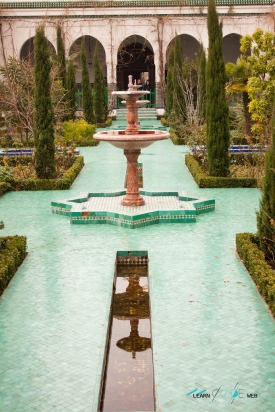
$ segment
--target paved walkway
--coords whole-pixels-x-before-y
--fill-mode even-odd
[[[123,152],[105,143],[93,148],[81,149],[86,165],[70,191],[9,193],[0,198],[0,219],[5,221],[5,228],[0,235],[19,234],[27,236],[29,254],[0,301],[0,412],[65,411],[96,412],[98,388],[112,285],[116,250],[147,250],[149,255],[149,269],[152,311],[152,327],[157,409],[162,412],[235,410],[269,412],[274,411],[275,385],[275,351],[274,347],[275,325],[248,274],[235,252],[235,233],[256,230],[255,211],[258,207],[260,192],[256,189],[198,189],[184,164],[184,147],[172,145],[171,141],[163,141],[143,150],[140,160],[144,167],[144,186],[146,190],[186,190],[189,195],[216,199],[216,212],[198,216],[197,223],[157,225],[134,230],[105,225],[70,225],[67,217],[51,214],[50,201],[70,197],[86,191],[118,190],[123,188],[125,173],[125,162]],[[190,392],[205,390],[212,397],[195,400]],[[241,389],[235,397],[236,391],[225,391],[236,387]],[[257,394],[257,398],[247,397],[247,394]]]

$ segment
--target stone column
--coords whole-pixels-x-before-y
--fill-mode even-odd
[[[126,177],[127,181],[127,189],[126,196],[122,199],[122,204],[126,206],[141,206],[145,204],[145,201],[139,193],[138,180],[138,158],[140,154],[141,150],[139,149],[133,150],[125,149],[124,154],[127,159],[127,173]]]

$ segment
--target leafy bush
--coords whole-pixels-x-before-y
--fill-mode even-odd
[[[169,125],[174,131],[178,138],[178,139],[182,139],[185,143],[185,140],[190,133],[191,129],[187,124],[183,122],[182,118],[176,113],[172,110],[167,119],[167,125]]]
[[[96,131],[96,126],[88,123],[83,119],[79,119],[81,120],[73,121],[72,120],[63,123],[63,129],[64,135],[61,140],[65,141],[68,144],[74,144],[78,146],[93,146],[98,145],[99,142],[93,139],[93,136]]]
[[[16,272],[18,268],[23,261],[26,255],[26,237],[22,236],[9,236],[5,237],[0,237],[0,296]]]
[[[21,155],[19,156],[8,156],[0,157],[0,166],[15,167],[19,164],[23,166],[28,166],[30,162],[34,164],[34,157],[32,156]]]
[[[274,316],[275,314],[275,271],[268,264],[265,259],[264,253],[258,248],[259,240],[257,236],[249,233],[240,233],[236,235],[236,241],[237,251],[244,264],[248,270],[255,283],[261,294],[269,306],[271,311]]]
[[[6,183],[7,188],[11,187],[11,185],[14,181],[13,175],[9,167],[5,166],[0,166],[0,182],[2,182]]]
[[[163,116],[160,120],[162,125],[164,126],[168,126],[168,123],[166,118],[164,117]]]
[[[199,146],[206,146],[206,124],[201,124],[203,125],[194,125],[190,128],[187,130],[186,143],[190,148],[195,149]]]
[[[110,127],[112,124],[112,118],[111,117],[107,118],[107,120],[105,121],[105,125],[106,127]]]
[[[0,198],[8,189],[7,184],[3,182],[0,182]]]
[[[257,187],[257,180],[254,178],[243,178],[221,177],[215,177],[209,176],[204,173],[197,160],[192,155],[188,154],[185,157],[185,162],[189,170],[197,184],[201,188],[229,188],[252,187]]]
[[[2,148],[13,147],[14,142],[11,136],[3,134],[5,135],[1,136],[3,135],[0,135],[0,147]]]

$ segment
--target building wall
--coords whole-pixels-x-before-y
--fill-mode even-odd
[[[35,30],[38,24],[44,23],[47,38],[56,49],[56,25],[61,24],[63,28],[67,56],[73,43],[80,37],[84,35],[92,36],[100,42],[104,48],[106,55],[106,75],[109,86],[113,89],[116,83],[116,69],[118,48],[124,39],[132,35],[142,36],[150,43],[154,52],[155,78],[157,84],[163,83],[167,49],[169,44],[176,35],[185,34],[190,35],[203,44],[206,49],[208,45],[206,14],[207,9],[202,7],[154,7],[142,8],[134,7],[66,9],[56,8],[4,8],[0,9],[1,34],[0,57],[0,64],[4,64],[4,58],[10,55],[19,57],[23,45],[27,40],[35,35]],[[225,5],[217,8],[223,21],[223,36],[233,33],[241,35],[252,32],[258,27],[273,31],[274,23],[272,16],[272,6],[235,6],[234,10]]]

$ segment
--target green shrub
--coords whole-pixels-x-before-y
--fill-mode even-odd
[[[168,125],[167,119],[165,117],[161,117],[161,119],[160,120],[162,125],[167,127]]]
[[[170,139],[171,139],[174,145],[184,145],[185,143],[185,139],[178,137],[178,135],[176,133],[174,129],[170,129],[169,131],[170,135]]]
[[[13,174],[8,166],[0,166],[0,182],[2,182],[6,183],[7,188],[10,188],[12,183],[14,182]]]
[[[15,167],[19,164],[23,166],[28,166],[30,162],[31,163],[34,164],[34,156],[29,156],[23,155],[21,156],[8,156],[0,157],[0,166]]]
[[[3,148],[21,148],[34,147],[34,141],[33,139],[23,140],[14,140],[9,136],[5,137],[0,137],[0,147]]]
[[[9,236],[5,237],[0,237],[0,296],[16,272],[18,268],[23,261],[26,255],[26,237],[22,236]]]
[[[3,148],[13,147],[14,141],[11,136],[7,135],[3,135],[5,136],[0,136],[0,147]]]
[[[256,285],[267,304],[268,304],[273,315],[275,315],[275,271],[266,262],[264,253],[258,248],[259,240],[257,236],[249,233],[240,233],[236,235],[236,241],[237,251],[244,264],[248,270]]]
[[[18,190],[16,191],[25,190],[31,190],[29,191],[38,190],[65,190],[69,189],[71,185],[80,172],[84,165],[84,160],[83,156],[77,156],[73,164],[65,173],[61,179],[33,179],[23,180],[15,179],[14,183],[12,186],[11,190]]]
[[[63,136],[62,140],[69,144],[74,144],[78,146],[96,146],[99,142],[93,139],[93,136],[96,131],[96,126],[88,123],[83,119],[79,119],[81,120],[73,121],[72,120],[63,123],[64,138]]]
[[[253,187],[257,187],[257,179],[253,178],[243,178],[221,177],[214,177],[206,175],[202,170],[197,160],[191,155],[187,154],[185,157],[185,163],[197,184],[201,188],[230,188]]]
[[[0,182],[0,198],[8,189],[7,184],[4,182]]]
[[[112,118],[111,117],[107,118],[107,120],[105,121],[105,125],[106,127],[110,127],[112,124]]]

